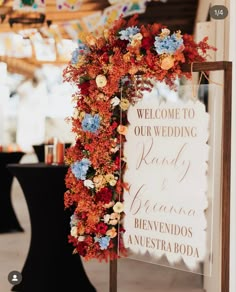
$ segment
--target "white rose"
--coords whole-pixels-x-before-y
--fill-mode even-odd
[[[105,214],[103,218],[105,223],[108,223],[110,219],[110,215],[108,214],[106,214],[106,216]]]
[[[84,180],[84,186],[88,188],[89,189],[94,188],[94,184],[92,180],[86,179],[88,180]]]
[[[115,97],[111,99],[111,105],[114,107],[118,105],[119,105],[120,101],[120,100],[116,95]]]

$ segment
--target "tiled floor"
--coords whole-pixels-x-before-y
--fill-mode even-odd
[[[118,261],[118,292],[193,292],[199,292],[204,291],[200,288],[202,287],[201,276],[194,274],[180,271],[155,265],[129,259],[122,259]],[[23,265],[28,251],[30,236],[30,224],[27,206],[21,189],[16,179],[13,180],[12,195],[12,199],[15,211],[21,224],[25,231],[24,233],[0,234],[0,292],[11,292],[11,286],[8,282],[7,277],[9,272],[13,270],[21,271]],[[99,263],[95,261],[91,261],[89,262],[84,262],[84,267],[91,281],[96,288],[98,292],[109,292],[109,265],[105,263]],[[34,154],[30,155],[26,155],[20,162],[37,162],[36,158]]]

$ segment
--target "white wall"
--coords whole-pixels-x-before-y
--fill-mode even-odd
[[[235,274],[236,268],[236,233],[235,229],[236,217],[236,150],[235,152],[236,146],[236,32],[235,34],[236,26],[236,16],[235,18],[236,10],[236,0],[228,0],[229,14],[229,23],[230,21],[229,34],[230,38],[229,39],[229,60],[233,62],[233,78],[232,83],[233,87],[232,96],[232,143],[231,145],[232,149],[231,156],[232,154],[231,165],[232,169],[231,174],[231,222],[230,233],[231,237],[230,242],[231,247],[230,250],[230,292],[236,292],[236,278]]]
[[[1,74],[0,83],[0,93],[1,91],[0,100],[0,146],[4,144],[4,127],[6,111],[6,106],[9,96],[10,93],[8,88],[6,85],[7,67],[6,63],[0,62],[0,70]]]
[[[223,21],[213,20],[211,26],[210,30],[215,32],[214,37],[211,34],[210,38],[213,39],[215,38],[215,46],[217,47],[216,58],[217,61],[228,60],[233,62],[233,78],[232,83],[233,87],[232,96],[232,141],[231,150],[232,148],[231,157],[231,212],[230,241],[230,292],[236,292],[236,279],[235,275],[236,267],[236,233],[235,229],[236,217],[236,152],[236,145],[236,88],[236,36],[235,32],[236,28],[236,19],[235,15],[236,11],[236,0],[200,0],[196,20],[196,22],[203,22],[206,20],[207,11],[210,5],[224,5],[228,8],[229,14],[227,18]],[[220,82],[220,76],[219,77],[216,72],[210,77],[214,80]],[[217,290],[215,289],[209,291],[215,292]],[[207,25],[203,23],[202,26],[203,27]],[[212,29],[212,25],[216,27]]]

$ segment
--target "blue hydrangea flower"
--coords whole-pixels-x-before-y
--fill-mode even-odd
[[[88,131],[94,133],[99,129],[100,125],[100,118],[98,114],[96,114],[93,116],[90,114],[85,114],[85,116],[82,121],[82,128],[84,131]]]
[[[175,33],[170,36],[169,35],[164,37],[164,38],[156,36],[154,44],[156,52],[159,54],[174,54],[183,44],[183,39],[178,37],[177,36]]]
[[[71,167],[72,172],[77,179],[85,180],[86,179],[86,175],[89,168],[91,164],[90,160],[86,158],[84,158],[80,161],[77,161],[72,164]]]
[[[105,236],[105,237],[98,238],[100,239],[98,240],[101,250],[107,249],[109,245],[110,239],[110,237],[109,236]]]
[[[120,31],[119,34],[121,35],[120,38],[122,40],[126,40],[130,42],[131,44],[132,38],[133,36],[140,32],[140,29],[136,26],[131,26],[133,27],[129,27],[124,30]]]
[[[86,44],[80,43],[79,42],[78,46],[72,53],[71,63],[73,64],[77,64],[78,63],[79,57],[80,56],[88,54],[90,50],[89,50],[88,46],[84,45]]]

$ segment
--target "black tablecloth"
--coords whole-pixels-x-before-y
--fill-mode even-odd
[[[92,292],[96,291],[87,276],[80,258],[78,254],[72,255],[73,246],[67,240],[70,229],[69,225],[71,212],[65,211],[63,197],[66,190],[64,181],[67,170],[67,167],[63,165],[47,165],[43,163],[36,164],[11,164],[7,166],[10,171],[18,180],[23,190],[28,207],[30,216],[32,233],[29,252],[24,266],[22,272],[23,279],[21,283],[13,287],[13,291],[32,292],[54,292],[61,291],[70,292],[75,291],[88,292]]]
[[[13,180],[13,176],[5,166],[9,163],[18,163],[22,157],[26,153],[20,152],[0,152],[0,233],[13,232],[20,232],[24,230],[20,225],[17,218],[14,210],[12,205],[11,196],[11,189]]]

